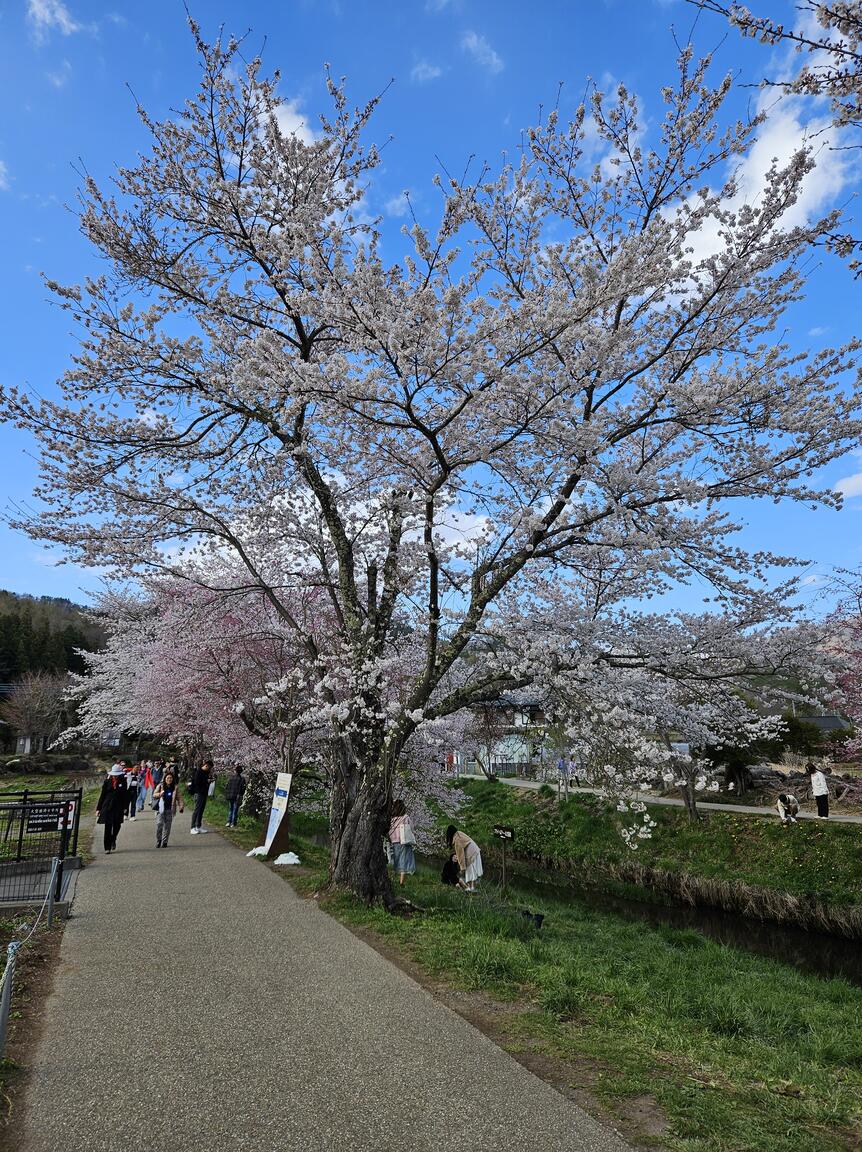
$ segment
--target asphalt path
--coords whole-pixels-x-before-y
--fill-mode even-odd
[[[738,804],[726,804],[697,800],[697,809],[735,814],[745,814],[778,819],[775,806],[754,806]],[[552,787],[557,787],[555,780],[543,781],[526,779],[521,777],[497,777],[504,784],[528,790],[538,790],[545,783]],[[633,798],[651,805],[684,807],[684,800],[668,797],[658,797],[651,793],[637,793]],[[835,812],[835,802],[831,800],[828,821],[844,823],[862,824],[862,816]],[[569,792],[603,795],[602,789],[589,787],[577,787],[570,785]],[[819,820],[816,812],[800,812],[798,818],[804,820]],[[462,773],[460,778],[482,780],[486,778],[482,775]]]
[[[149,811],[121,830],[116,854],[97,857],[80,876],[72,917],[65,928],[58,971],[25,1102],[23,1152],[243,1152],[354,1152],[438,1152],[442,1147],[467,1152],[625,1152],[628,1145],[515,1062],[511,1057],[259,862],[248,858],[217,834],[190,837],[188,814],[176,818],[169,849],[154,848],[154,817]]]

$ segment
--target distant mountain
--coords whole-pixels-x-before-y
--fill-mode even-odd
[[[85,614],[86,610],[66,599],[50,597],[34,597],[0,590],[0,683],[13,682],[28,672],[50,672],[83,671],[83,660],[74,651],[79,648],[94,650],[102,646],[105,638],[102,628]]]

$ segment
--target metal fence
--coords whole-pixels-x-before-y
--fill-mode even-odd
[[[59,900],[62,896],[64,877],[64,860],[77,854],[82,795],[82,789],[27,790],[0,793],[0,903],[44,901],[53,878],[54,889],[53,898]],[[58,868],[53,865],[54,859],[59,861]]]

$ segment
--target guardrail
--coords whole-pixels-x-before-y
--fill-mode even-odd
[[[41,922],[44,914],[47,928],[51,929],[53,925],[55,894],[55,886],[63,864],[56,856],[52,862],[46,894],[32,924],[23,939],[11,941],[7,946],[6,961],[0,981],[0,1059],[4,1056],[13,990],[17,958],[30,942]]]
[[[51,889],[54,899],[60,899],[63,885],[63,865],[66,858],[77,854],[80,815],[83,790],[79,789],[28,790],[0,793],[0,903],[28,903],[45,899]]]

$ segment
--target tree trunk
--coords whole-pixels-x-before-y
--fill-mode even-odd
[[[487,769],[478,753],[475,759],[482,773],[489,782],[497,782],[497,776],[491,766],[491,760],[489,755]]]
[[[701,818],[697,806],[696,793],[693,780],[687,780],[681,788],[681,791],[690,822],[696,822]]]
[[[399,903],[393,897],[383,844],[389,829],[391,801],[390,789],[377,773],[362,773],[356,766],[336,774],[333,790],[330,850],[330,884],[348,889],[368,904],[381,901],[390,911]]]
[[[290,811],[289,806],[285,811],[280,824],[276,832],[267,854],[267,859],[274,858],[290,850]],[[264,825],[264,834],[261,844],[265,841],[266,828]]]
[[[725,774],[725,779],[727,783],[733,782],[735,790],[739,796],[743,796],[747,791],[751,781],[750,773],[747,766],[734,765],[727,768]]]

